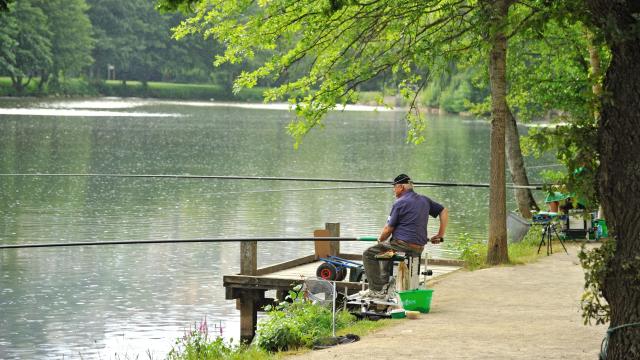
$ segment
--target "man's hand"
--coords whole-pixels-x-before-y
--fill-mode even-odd
[[[382,230],[380,236],[379,234],[378,241],[379,243],[382,242],[386,241],[391,235],[394,229],[394,228],[387,225],[385,225],[385,226]]]
[[[438,244],[443,241],[443,238],[441,236],[437,235],[436,235],[432,237],[431,238],[430,240],[432,244]]]

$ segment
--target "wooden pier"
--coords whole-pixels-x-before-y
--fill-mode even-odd
[[[320,265],[319,258],[331,255],[355,261],[362,261],[362,254],[345,254],[340,252],[340,241],[315,241],[315,253],[304,257],[262,268],[257,268],[257,241],[241,242],[240,253],[240,274],[222,276],[225,289],[225,296],[227,300],[236,300],[241,319],[240,324],[240,337],[242,342],[249,342],[254,338],[257,321],[257,312],[262,310],[264,306],[276,302],[283,301],[289,290],[297,284],[303,283],[305,279],[316,279],[316,268]],[[432,278],[460,269],[462,263],[457,260],[429,259],[428,266],[433,272]],[[340,237],[340,223],[327,223],[324,229],[314,231],[313,237]],[[344,281],[338,281],[335,286],[342,291],[346,290],[349,294],[362,290],[362,284]],[[265,298],[265,291],[276,290],[276,298]]]

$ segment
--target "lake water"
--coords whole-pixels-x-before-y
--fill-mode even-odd
[[[325,129],[314,129],[298,150],[293,150],[293,142],[284,129],[293,116],[281,107],[121,99],[66,100],[0,99],[0,174],[48,173],[71,174],[163,174],[230,175],[389,180],[403,172],[417,181],[487,183],[489,178],[489,123],[455,116],[429,117],[425,142],[417,146],[405,143],[406,127],[401,111],[374,111],[364,108],[329,114]],[[163,358],[183,331],[206,317],[211,332],[238,339],[239,318],[234,301],[225,301],[222,276],[239,270],[239,244],[208,244],[119,245],[113,246],[0,250],[0,358]],[[343,236],[377,235],[384,223],[393,200],[392,189],[349,184],[197,179],[88,177],[0,176],[0,243],[9,244],[24,243],[220,237],[308,237],[327,222],[340,222]],[[487,230],[488,190],[483,188],[431,187],[416,189],[448,207],[451,215],[446,242],[454,242],[462,232],[483,240]],[[312,243],[259,243],[259,266],[313,253]],[[434,257],[455,257],[445,246],[429,246]],[[345,252],[361,252],[368,244],[353,242],[340,245]],[[546,164],[549,160],[527,159],[527,165]],[[430,233],[437,231],[438,221],[430,221]],[[531,181],[539,181],[538,171],[530,171]],[[516,208],[510,190],[508,208]]]

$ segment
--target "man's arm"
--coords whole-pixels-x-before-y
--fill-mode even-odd
[[[446,229],[448,222],[448,210],[449,209],[445,208],[440,212],[439,216],[440,224],[438,233],[430,239],[432,243],[433,244],[437,244],[441,242],[441,241],[444,237]]]
[[[382,242],[387,240],[393,232],[394,228],[388,225],[385,225],[380,234],[378,238],[378,242]]]

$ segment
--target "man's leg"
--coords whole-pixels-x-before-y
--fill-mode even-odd
[[[383,242],[366,249],[363,254],[363,262],[367,279],[369,283],[369,289],[376,291],[382,291],[383,287],[388,283],[389,279],[388,271],[383,270],[379,260],[374,257],[377,255],[383,253],[391,249],[391,248],[388,242]]]

